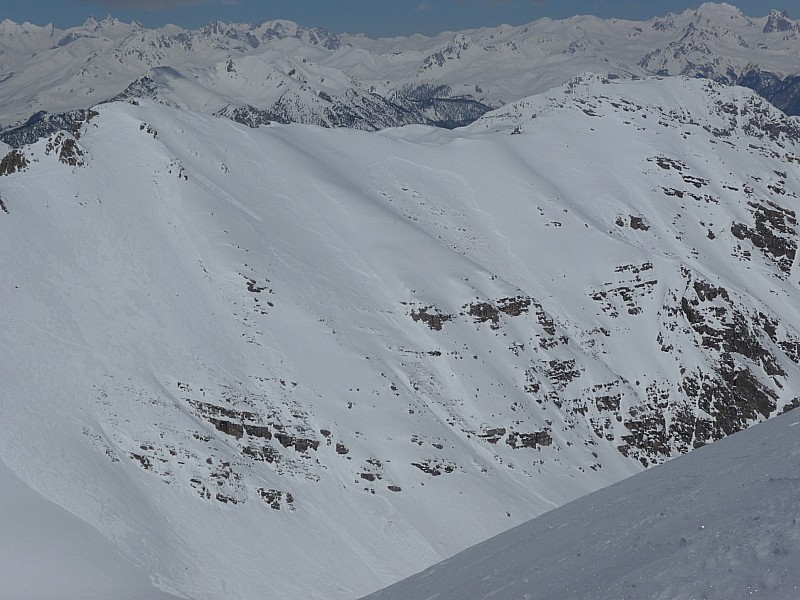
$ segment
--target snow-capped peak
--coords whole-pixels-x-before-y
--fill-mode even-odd
[[[370,112],[361,93],[353,92],[360,106],[341,96],[340,117],[319,121],[313,95],[293,98],[285,116],[306,122],[351,123],[371,129],[411,122],[457,126],[466,124],[488,110],[560,85],[577,74],[591,70],[623,78],[653,74],[700,76],[718,81],[751,85],[788,113],[800,112],[800,100],[795,89],[797,26],[780,12],[753,21],[731,5],[707,3],[696,9],[645,22],[576,17],[561,21],[545,19],[519,27],[504,26],[446,33],[433,37],[416,36],[380,40],[336,34],[280,19],[256,25],[216,22],[194,31],[171,27],[149,30],[109,18],[99,22],[91,16],[85,25],[65,31],[4,23],[0,31],[0,46],[10,49],[0,57],[3,85],[0,95],[0,130],[21,124],[39,112],[58,113],[81,109],[116,96],[153,68],[168,67],[179,72],[210,69],[226,61],[255,55],[268,63],[287,56],[303,56],[323,67],[340,70],[337,80],[349,79],[376,96],[377,105],[386,106],[398,100],[398,112],[388,120]],[[271,112],[286,89],[274,78],[268,104],[248,103],[258,110]],[[225,89],[203,90],[202,97],[219,96],[214,109],[236,102]],[[358,118],[343,118],[347,112],[358,114]]]

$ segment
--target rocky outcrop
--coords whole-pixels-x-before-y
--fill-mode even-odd
[[[16,149],[34,143],[40,139],[56,134],[60,131],[67,131],[77,136],[83,125],[100,113],[92,109],[79,109],[63,113],[51,114],[40,112],[32,116],[22,125],[0,132],[0,140]]]
[[[24,171],[28,165],[28,161],[24,153],[18,150],[11,150],[0,162],[0,176],[7,175],[20,171]]]
[[[259,488],[258,491],[263,501],[274,510],[280,510],[284,509],[289,510],[294,510],[294,498],[291,493],[279,490]]]
[[[446,314],[438,311],[437,307],[431,306],[427,306],[411,310],[410,315],[415,322],[422,322],[428,326],[431,330],[437,331],[441,331],[444,324],[445,323],[453,320],[453,315]]]
[[[731,225],[731,232],[733,236],[742,241],[747,240],[777,265],[779,269],[788,275],[794,263],[797,250],[797,220],[795,212],[767,200],[760,203],[752,201],[748,203],[754,219],[754,226],[736,222]],[[781,186],[775,189],[784,190]]]

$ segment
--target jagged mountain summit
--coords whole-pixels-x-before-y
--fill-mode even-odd
[[[166,592],[190,598],[355,598],[387,585],[536,515],[800,404],[800,334],[797,196],[800,185],[800,125],[751,91],[691,78],[652,78],[624,82],[587,74],[543,95],[520,100],[455,131],[416,125],[373,133],[294,124],[250,128],[230,120],[142,99],[103,104],[84,116],[77,136],[63,131],[8,153],[0,162],[0,240],[5,284],[0,289],[3,341],[0,452],[6,465],[32,489],[95,527]]]
[[[373,86],[348,74],[346,70],[325,65],[332,57],[340,55],[340,38],[322,30],[305,28],[287,21],[272,21],[258,25],[212,23],[200,30],[188,31],[172,26],[150,31],[135,23],[128,25],[110,17],[98,23],[91,17],[83,26],[64,31],[5,21],[0,25],[0,124],[4,128],[25,124],[36,125],[44,113],[60,113],[87,108],[99,102],[126,97],[147,97],[174,106],[237,117],[246,124],[248,118],[286,122],[290,121],[369,130],[412,123],[454,126],[472,122],[490,108],[470,98],[454,98],[443,85],[419,100],[420,90],[390,97],[377,93]]]
[[[800,591],[800,574],[795,564],[800,545],[800,510],[796,501],[796,485],[799,480],[800,439],[797,434],[800,417],[793,413],[781,417],[578,500],[487,541],[390,588],[370,596],[369,600],[467,600],[536,598],[542,600],[654,598],[722,600],[753,597],[774,600],[794,600]]]
[[[305,27],[286,21],[271,21],[258,25],[213,23],[194,31],[170,26],[154,30],[108,18],[98,22],[92,17],[84,25],[66,30],[2,21],[0,33],[0,130],[29,124],[22,132],[4,133],[5,142],[30,143],[34,135],[56,131],[41,119],[43,113],[67,113],[118,97],[147,97],[172,106],[217,114],[254,126],[268,121],[295,122],[370,130],[413,123],[450,127],[467,125],[489,110],[560,85],[576,75],[589,71],[620,78],[666,75],[697,76],[753,88],[788,114],[800,114],[800,24],[775,10],[762,17],[748,17],[731,5],[705,3],[697,9],[642,22],[576,17],[560,21],[545,19],[520,27],[505,26],[443,34],[428,38],[421,36],[377,40]]]
[[[416,81],[447,84],[455,91],[497,106],[552,88],[581,73],[589,71],[620,78],[654,75],[698,76],[729,84],[740,83],[757,90],[785,110],[797,112],[797,58],[800,54],[800,25],[776,10],[761,18],[748,17],[730,4],[705,3],[697,9],[640,22],[582,16],[556,21],[544,19],[519,27],[508,26],[442,34],[433,38],[374,40],[358,37],[344,37],[348,43],[385,58],[392,65],[395,78],[408,76],[413,72]]]

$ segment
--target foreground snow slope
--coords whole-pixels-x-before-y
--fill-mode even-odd
[[[669,600],[751,598],[794,600],[800,596],[800,570],[796,569],[800,550],[800,507],[797,502],[797,487],[800,480],[800,415],[790,413],[580,499],[482,543],[419,574],[368,597],[372,600],[481,600],[490,598],[501,600],[599,600],[627,598],[648,598]]]
[[[375,590],[570,500],[767,418],[800,401],[800,333],[796,215],[800,180],[800,125],[746,90],[679,78],[615,83],[587,76],[487,116],[469,129],[452,132],[417,126],[373,134],[295,125],[251,129],[226,120],[145,102],[104,104],[82,127],[79,140],[63,132],[5,156],[0,177],[0,342],[5,350],[0,365],[0,456],[31,488],[98,529],[169,592],[196,598],[353,598]]]
[[[1,599],[50,600],[57,598],[65,600],[176,600],[175,596],[164,593],[153,586],[144,570],[123,559],[117,552],[113,543],[98,531],[63,508],[43,498],[24,483],[0,460],[0,572],[0,595]]]

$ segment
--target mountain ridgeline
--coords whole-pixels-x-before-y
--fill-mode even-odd
[[[785,13],[773,11],[762,17],[748,17],[731,5],[707,3],[696,9],[640,22],[582,16],[560,21],[545,19],[520,27],[504,26],[422,37],[379,39],[332,33],[286,21],[270,21],[259,25],[212,23],[196,31],[170,26],[154,30],[108,18],[66,30],[4,21],[0,25],[0,139],[15,147],[39,135],[52,133],[82,110],[111,99],[146,98],[177,107],[224,116],[255,127],[271,120],[371,130],[417,123],[452,128],[468,125],[490,110],[559,85],[584,72],[596,72],[615,79],[655,75],[700,77],[753,89],[790,116],[800,114],[800,73],[797,66],[800,26]]]

